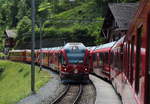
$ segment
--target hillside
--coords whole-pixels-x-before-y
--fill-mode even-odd
[[[84,3],[79,6],[75,7],[63,12],[56,14],[52,16],[52,19],[44,21],[43,26],[44,24],[43,35],[43,41],[49,41],[50,43],[45,42],[43,43],[43,47],[47,47],[58,46],[63,45],[63,43],[75,41],[82,42],[86,45],[95,45],[96,43],[100,43],[101,40],[100,35],[101,27],[103,22],[103,18],[101,17],[100,8],[97,8],[96,3],[92,1],[93,2]],[[26,41],[30,41],[30,36],[27,36],[22,39],[25,39],[20,42],[23,43],[25,42],[24,46],[30,46],[30,43]],[[36,28],[36,33],[37,47],[35,48],[38,48],[39,38],[39,28]],[[21,48],[22,46],[18,47]],[[30,33],[29,35],[31,35]],[[18,44],[20,44],[19,42]]]
[[[49,43],[48,45],[44,43],[44,47],[46,47],[62,45],[62,43],[70,41],[79,41],[84,43],[87,45],[93,45],[100,44],[103,40],[102,36],[100,36],[100,30],[102,25],[102,21],[98,22],[88,22],[92,20],[90,19],[97,20],[103,20],[104,15],[106,12],[106,8],[108,3],[111,2],[135,2],[139,0],[76,0],[73,2],[68,1],[70,0],[36,0],[35,6],[36,8],[36,40],[40,39],[39,38],[39,21],[42,21],[42,31],[43,39],[48,39]],[[31,18],[31,0],[0,0],[0,39],[0,48],[3,49],[2,45],[3,41],[2,37],[4,29],[16,29],[18,34],[17,39],[16,37],[17,44],[16,48],[24,47],[27,43],[27,46],[25,46],[30,48],[31,42],[30,40],[31,36],[31,27],[32,23]],[[39,43],[38,40],[37,43]],[[55,43],[57,44],[52,44]]]

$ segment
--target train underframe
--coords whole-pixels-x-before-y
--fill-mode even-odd
[[[64,72],[61,71],[60,73],[60,77],[62,81],[69,82],[88,82],[89,80],[89,73],[76,73],[78,74],[74,73]]]

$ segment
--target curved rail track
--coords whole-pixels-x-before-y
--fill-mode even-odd
[[[59,96],[51,103],[49,104],[77,104],[77,103],[80,98],[82,94],[83,89],[83,85],[79,84],[81,85],[70,85],[68,84],[66,88],[60,95],[61,96]]]

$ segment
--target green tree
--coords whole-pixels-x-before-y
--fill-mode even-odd
[[[31,16],[31,8],[27,1],[28,0],[20,0],[18,3],[17,8],[19,8],[17,15],[17,17],[19,20],[23,18],[25,16],[29,16],[27,17]]]
[[[46,19],[49,15],[50,17],[50,15],[52,12],[52,4],[48,2],[43,2],[39,5],[38,10],[38,11],[40,18],[45,18]]]
[[[17,26],[17,31],[19,39],[20,38],[24,36],[24,34],[31,31],[32,22],[31,19],[26,16],[24,16],[19,22]]]
[[[0,13],[1,15],[0,14],[1,21],[1,25],[3,26],[7,26],[5,25],[10,26],[12,23],[11,10],[12,3],[10,2],[6,2],[2,4],[1,5]]]

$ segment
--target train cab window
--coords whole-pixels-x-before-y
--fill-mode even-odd
[[[61,55],[61,63],[62,65],[66,65],[67,63],[63,55]]]
[[[90,62],[90,55],[88,55],[87,54],[86,59],[85,61],[87,62],[85,62],[87,66]]]
[[[142,32],[143,27],[141,25],[141,27],[137,29],[137,35],[136,48],[136,68],[135,79],[136,77],[135,84],[135,90],[138,95],[139,92],[140,78],[140,72],[142,71],[142,67],[141,54],[142,40],[142,34],[143,30]]]

